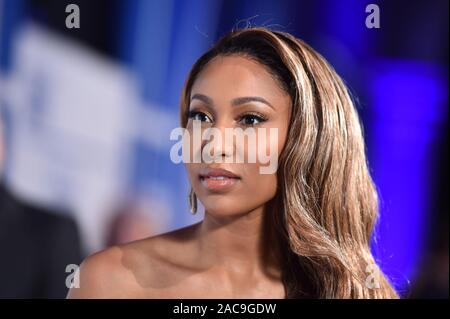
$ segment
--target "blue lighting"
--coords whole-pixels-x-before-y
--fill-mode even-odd
[[[382,61],[376,67],[370,89],[372,94],[373,116],[371,120],[371,163],[374,178],[378,188],[380,197],[380,220],[377,230],[377,243],[374,249],[384,271],[393,281],[396,287],[401,291],[408,290],[408,284],[414,277],[425,244],[426,213],[429,208],[429,190],[432,162],[431,144],[437,139],[442,123],[446,121],[447,113],[446,107],[447,91],[446,77],[438,71],[438,66],[412,61]]]

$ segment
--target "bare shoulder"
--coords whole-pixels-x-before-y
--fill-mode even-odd
[[[121,287],[116,287],[117,284],[123,282],[123,280],[118,281],[117,278],[126,273],[122,263],[123,251],[119,246],[114,246],[94,254],[85,259],[80,266],[78,270],[78,277],[79,283],[78,287],[71,288],[68,294],[67,298],[115,298],[119,297],[115,292],[120,290]]]
[[[184,276],[184,272],[190,267],[190,263],[188,251],[192,245],[192,239],[196,224],[190,226],[122,245],[111,247],[90,256],[84,260],[79,269],[79,288],[73,288],[69,291],[68,298],[137,298],[141,297],[156,298],[162,296]]]

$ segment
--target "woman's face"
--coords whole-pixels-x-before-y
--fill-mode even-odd
[[[187,129],[190,134],[190,155],[209,154],[213,162],[202,159],[199,163],[187,163],[186,165],[191,183],[195,193],[209,214],[220,216],[228,216],[247,213],[263,205],[275,196],[277,185],[276,171],[262,173],[262,167],[268,167],[268,160],[260,157],[261,153],[278,157],[285,143],[291,107],[291,99],[264,66],[253,60],[236,55],[215,57],[200,73],[192,86],[189,104],[189,115]],[[221,132],[221,140],[215,137],[198,143],[194,143],[194,124],[204,132],[211,128]],[[237,138],[227,139],[225,135],[231,133],[249,132],[249,135],[242,134],[244,143]],[[250,152],[255,152],[256,161],[251,160]],[[256,139],[251,139],[251,131],[253,127]],[[244,160],[239,162],[238,153]],[[273,134],[275,128],[278,134]]]

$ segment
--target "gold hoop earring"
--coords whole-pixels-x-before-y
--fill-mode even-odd
[[[189,201],[190,211],[192,215],[196,214],[197,212],[197,198],[195,193],[192,187],[191,186],[190,192],[188,197]]]

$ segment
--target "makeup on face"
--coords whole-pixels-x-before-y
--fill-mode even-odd
[[[234,173],[228,170],[221,168],[215,168],[207,167],[201,169],[198,175],[202,186],[211,191],[221,191],[226,190],[232,187],[241,180],[241,177]]]

